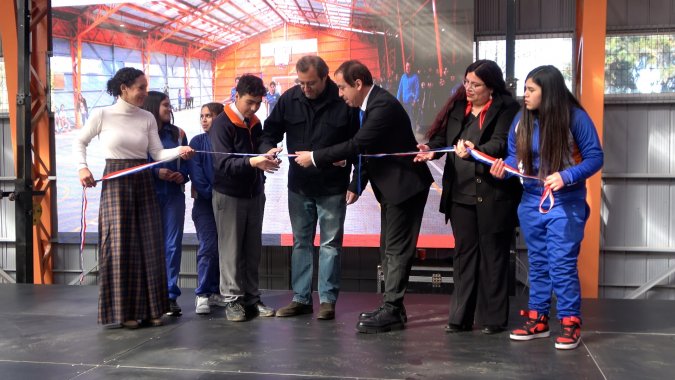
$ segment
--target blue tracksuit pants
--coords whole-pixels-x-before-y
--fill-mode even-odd
[[[584,229],[589,212],[589,208],[585,200],[585,192],[567,193],[556,193],[555,205],[546,215],[538,211],[540,195],[524,192],[518,210],[518,214],[522,232],[525,238],[528,250],[530,291],[529,296],[529,309],[548,316],[551,304],[551,291],[555,292],[557,299],[557,310],[558,318],[573,316],[580,317],[581,293],[577,267],[577,261],[580,250],[580,244],[584,235]]]
[[[185,195],[181,191],[176,193],[158,194],[158,199],[161,211],[165,245],[165,254],[167,273],[169,298],[176,300],[181,294],[178,284],[181,263],[182,249],[182,242],[184,226],[185,212]]]
[[[219,268],[218,242],[216,224],[211,199],[196,198],[193,203],[192,216],[199,242],[197,254],[197,286],[195,290],[195,295],[208,295],[220,293],[219,286],[220,279]]]

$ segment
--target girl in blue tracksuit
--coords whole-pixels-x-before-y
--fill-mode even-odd
[[[195,156],[193,160],[188,161],[189,173],[192,184],[192,196],[194,200],[192,211],[192,217],[195,227],[199,244],[197,255],[197,286],[195,290],[196,298],[195,302],[196,314],[207,314],[211,313],[210,306],[217,304],[222,304],[219,288],[219,280],[220,280],[217,232],[212,203],[213,178],[214,174],[212,154],[201,154]],[[197,151],[212,152],[212,147],[208,132],[211,127],[214,118],[223,112],[224,107],[221,103],[211,102],[202,106],[200,113],[200,123],[204,133],[195,136],[190,142],[190,146]]]
[[[517,168],[524,174],[537,177],[541,180],[523,178],[523,193],[518,212],[521,227],[528,249],[530,292],[528,310],[520,313],[528,318],[523,327],[512,331],[509,337],[514,340],[528,340],[550,336],[548,322],[552,291],[557,295],[557,311],[562,327],[560,336],[556,338],[555,347],[559,349],[572,349],[577,347],[580,341],[581,315],[580,311],[581,295],[577,264],[580,247],[589,210],[586,200],[585,180],[598,171],[603,166],[603,153],[595,127],[588,115],[567,88],[559,70],[552,66],[541,66],[531,71],[526,78],[523,111],[515,117],[511,127],[508,146],[508,155],[505,161],[498,160],[490,170],[495,177],[501,178],[505,176],[504,163]],[[553,190],[554,200],[553,208],[547,201],[543,206],[544,212],[540,212],[539,203],[546,186]]]
[[[168,282],[169,302],[170,310],[169,315],[176,316],[181,315],[181,310],[176,301],[181,292],[178,286],[178,280],[181,263],[185,210],[184,184],[188,181],[188,168],[185,160],[178,159],[153,167],[153,172],[155,188],[161,211],[165,248],[165,254]],[[183,130],[170,123],[172,119],[171,106],[168,96],[161,92],[150,90],[142,108],[152,113],[157,121],[159,137],[164,148],[171,148],[188,145],[187,138]]]

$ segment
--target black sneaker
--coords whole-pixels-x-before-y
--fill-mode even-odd
[[[179,316],[182,314],[182,310],[175,299],[169,299],[169,311],[166,315],[173,316]]]
[[[246,315],[245,310],[242,304],[236,301],[228,303],[225,307],[226,318],[228,321],[239,322],[246,320]]]
[[[383,307],[384,309],[384,304],[382,304],[376,309],[372,311],[368,312],[361,312],[359,316],[359,320],[367,319],[378,313]],[[401,310],[400,314],[402,319],[404,323],[407,323],[407,313],[404,305],[401,305]]]

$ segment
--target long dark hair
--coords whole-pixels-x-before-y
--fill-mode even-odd
[[[464,79],[469,73],[473,73],[484,82],[486,87],[492,90],[494,94],[511,97],[511,94],[506,87],[505,81],[503,77],[503,72],[496,62],[489,60],[478,60],[468,66],[464,75]],[[435,118],[430,129],[425,137],[429,138],[446,128],[450,112],[457,101],[466,100],[466,90],[464,86],[460,86],[457,90],[454,95],[450,97]]]
[[[178,141],[180,146],[179,136],[179,132],[178,127],[174,126],[171,122],[164,122],[160,119],[159,112],[160,104],[163,100],[168,99],[168,96],[162,92],[156,91],[148,91],[148,95],[145,100],[141,108],[148,111],[152,113],[157,123],[158,128],[158,132],[163,128],[165,128],[171,133],[172,137],[175,141]]]
[[[583,109],[575,97],[567,88],[562,74],[556,67],[548,65],[535,68],[527,75],[526,80],[530,79],[541,88],[541,102],[537,110],[529,110],[524,106],[522,110],[522,117],[516,133],[517,151],[517,157],[527,175],[537,175],[542,178],[564,169],[570,156],[570,146],[569,142],[571,113],[574,107]],[[539,148],[540,156],[538,173],[534,173],[533,162],[533,155],[531,147],[535,119],[539,119]]]

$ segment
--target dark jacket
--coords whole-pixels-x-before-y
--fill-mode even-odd
[[[156,193],[159,195],[178,194],[184,192],[184,184],[188,182],[188,166],[187,161],[181,158],[154,166],[152,171],[154,179]],[[180,146],[184,146],[188,145],[188,141],[184,131],[176,126],[164,124],[159,130],[158,133],[163,146],[166,149],[174,148]],[[179,184],[172,182],[163,180],[159,178],[159,171],[162,167],[176,172],[180,172],[183,176],[183,183]],[[176,140],[170,130],[170,127],[177,128],[179,132],[178,140]],[[153,162],[153,160],[150,156],[148,161]]]
[[[232,197],[243,198],[252,198],[261,194],[264,190],[264,172],[251,166],[250,161],[251,156],[242,156],[222,154],[218,153],[257,153],[262,127],[258,118],[253,116],[248,127],[230,107],[226,106],[224,111],[214,119],[209,134],[213,151],[217,153],[213,156],[214,176],[213,189],[218,192]]]
[[[410,120],[405,110],[395,97],[378,86],[374,86],[370,94],[363,119],[363,125],[355,136],[349,140],[333,146],[314,151],[314,159],[317,166],[322,167],[328,166],[333,162],[360,154],[369,153],[387,153],[417,151],[417,143],[413,134]],[[428,190],[433,179],[426,163],[413,163],[413,156],[394,157],[388,156],[380,158],[364,158],[365,166],[376,196],[379,202],[387,202],[393,204],[399,204],[424,190]],[[364,181],[361,186],[366,186]]]
[[[329,77],[322,95],[314,101],[314,108],[303,93],[300,86],[295,86],[287,90],[279,99],[271,114],[266,120],[259,152],[265,153],[282,141],[285,133],[288,153],[299,151],[312,151],[345,141],[355,135],[359,128],[358,111],[348,106],[339,96],[337,85]],[[308,196],[336,195],[345,192],[349,187],[350,191],[357,192],[356,180],[350,185],[351,162],[344,167],[330,165],[320,168],[315,167],[303,168],[290,159],[289,164],[288,189],[294,192]],[[347,160],[353,157],[342,157]]]
[[[476,203],[479,226],[482,232],[493,232],[504,231],[512,229],[516,222],[516,215],[515,210],[520,199],[521,187],[517,179],[501,180],[494,178],[489,172],[489,166],[475,161],[476,195]],[[499,94],[495,94],[491,105],[485,115],[478,142],[475,146],[477,150],[496,158],[505,158],[507,151],[507,140],[511,122],[519,109],[519,105],[513,98]],[[466,99],[456,102],[449,115],[447,126],[434,135],[427,145],[432,149],[455,145],[461,133],[467,105]],[[443,178],[443,189],[440,206],[440,211],[446,215],[446,223],[449,218],[453,196],[453,182],[456,171],[455,162],[462,159],[451,153],[446,156]]]

